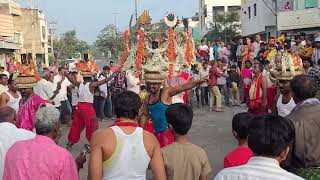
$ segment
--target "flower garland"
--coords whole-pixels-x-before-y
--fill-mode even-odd
[[[99,68],[95,61],[90,61],[86,62],[81,62],[77,63],[77,65],[76,66],[79,71],[86,72],[91,72],[95,73],[99,71]]]
[[[36,67],[34,63],[30,63],[28,67],[28,65],[25,65],[19,62],[17,62],[15,68],[18,73],[20,73],[20,75],[25,76],[32,76],[34,75],[38,82],[40,80],[40,76],[39,75]]]
[[[192,58],[191,47],[191,40],[189,32],[186,39],[186,49],[185,54],[188,65],[191,65]]]
[[[138,30],[139,39],[138,42],[138,50],[136,60],[136,65],[137,71],[140,71],[142,62],[142,59],[144,55],[144,31],[142,28]]]
[[[171,79],[173,74],[174,68],[174,63],[176,56],[175,44],[174,40],[175,36],[174,34],[174,30],[175,29],[171,28],[169,30],[169,40],[168,51],[169,67],[169,73],[168,78]]]
[[[121,67],[123,67],[125,62],[126,62],[127,59],[128,47],[129,49],[128,45],[129,31],[127,30],[123,33],[124,47],[124,51],[122,55],[121,63]]]
[[[293,60],[293,65],[296,67],[298,67],[302,65],[300,57],[296,54],[294,52],[293,54],[292,52],[291,57]]]

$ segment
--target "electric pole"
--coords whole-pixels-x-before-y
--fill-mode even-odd
[[[135,0],[135,13],[136,21],[136,25],[138,22],[138,13],[137,4],[138,4],[137,0]]]
[[[114,19],[115,33],[115,38],[117,38],[117,15],[121,13],[113,12],[115,13],[111,13],[114,15]]]
[[[117,15],[121,13],[113,12],[115,13],[111,13],[113,14],[115,19],[113,20],[115,20],[114,25],[115,26],[114,29],[115,33],[114,31],[115,35],[115,41],[114,41],[116,45],[117,43]],[[115,56],[117,59],[118,53],[117,48],[115,48]]]
[[[275,0],[275,11],[276,25],[276,36],[277,38],[279,33],[278,28],[278,5],[277,0]]]

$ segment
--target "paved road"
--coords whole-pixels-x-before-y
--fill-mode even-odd
[[[214,112],[209,112],[208,108],[194,109],[194,120],[192,128],[189,134],[191,142],[204,148],[207,153],[213,169],[212,177],[222,168],[223,164],[223,159],[225,155],[236,147],[236,142],[232,135],[231,128],[231,122],[232,118],[236,113],[245,111],[245,107],[234,107],[232,108],[225,108],[225,112],[220,113]],[[72,152],[74,156],[80,153],[83,149],[84,143],[87,143],[84,132],[83,131],[80,142],[73,147]],[[60,142],[60,146],[65,146],[68,132],[69,128],[65,126],[63,128],[63,136]],[[86,163],[84,168],[80,172],[81,180],[85,180],[87,176],[87,167],[88,163]],[[101,123],[101,127],[105,127],[113,122],[110,121]]]

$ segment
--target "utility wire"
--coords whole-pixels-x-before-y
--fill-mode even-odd
[[[276,12],[274,12],[274,11],[269,5],[266,1],[267,0],[263,0],[264,3],[267,7],[273,14],[275,16],[277,16]],[[276,1],[278,0],[274,0]],[[275,1],[275,3],[276,3],[276,2]],[[276,11],[277,11],[277,10],[276,9]]]

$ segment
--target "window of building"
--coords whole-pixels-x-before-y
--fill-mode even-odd
[[[212,8],[213,14],[214,15],[219,14],[220,15],[224,15],[225,11],[224,6],[215,6]]]
[[[203,13],[205,18],[206,16],[207,18],[207,5],[205,5],[204,8]]]
[[[248,14],[250,20],[251,18],[251,7],[248,7]]]
[[[256,3],[253,5],[254,9],[254,16],[257,16],[257,7]]]
[[[43,39],[46,39],[46,27],[44,26],[42,26],[42,35]]]
[[[241,11],[241,6],[228,6],[228,11],[231,12],[237,12]]]
[[[313,8],[317,7],[318,1],[319,0],[305,0],[305,8]]]
[[[14,34],[14,38],[15,42],[16,42],[20,44],[21,42],[21,34],[16,32]]]

